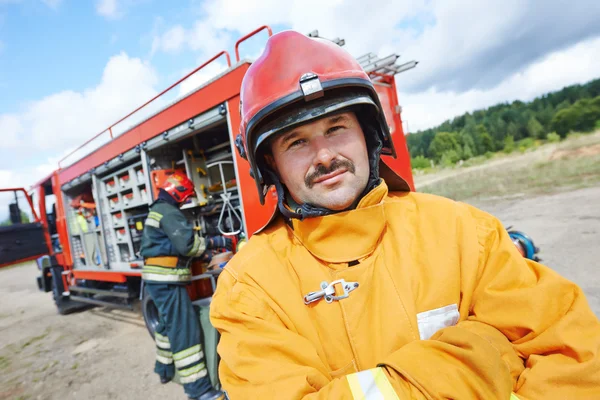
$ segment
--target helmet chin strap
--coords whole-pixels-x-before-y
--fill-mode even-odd
[[[307,203],[299,204],[295,202],[274,171],[273,171],[266,165],[264,169],[269,181],[275,186],[278,197],[278,208],[280,212],[284,217],[287,223],[291,226],[291,219],[294,218],[300,220],[307,218],[319,217],[329,215],[354,209],[361,199],[374,188],[380,184],[381,180],[379,176],[379,162],[381,151],[383,144],[377,132],[376,128],[370,125],[363,124],[361,120],[361,125],[365,134],[370,168],[369,179],[365,189],[347,209],[337,211]]]

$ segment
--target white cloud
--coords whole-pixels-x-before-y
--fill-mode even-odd
[[[137,58],[131,58],[125,52],[110,58],[104,70],[100,83],[96,86],[81,92],[63,91],[27,104],[22,112],[17,114],[0,114],[0,128],[12,147],[26,146],[33,153],[41,152],[49,154],[64,152],[66,148],[74,148],[139,106],[156,94],[157,75],[151,66]],[[159,102],[150,106],[115,127],[113,133],[118,135],[160,106]],[[93,142],[83,152],[89,151],[107,140],[110,136],[106,133],[98,140]]]
[[[504,101],[518,99],[526,100],[573,83],[581,83],[597,77],[598,42],[592,38],[600,34],[600,25],[594,22],[600,18],[600,1],[576,2],[565,8],[560,0],[537,1],[533,0],[498,0],[482,2],[477,0],[442,1],[410,0],[401,3],[391,0],[381,0],[376,7],[364,7],[363,0],[337,0],[325,3],[319,0],[263,1],[259,3],[239,0],[219,0],[203,3],[204,23],[216,30],[237,30],[244,34],[263,24],[288,26],[303,33],[318,29],[321,36],[330,38],[341,37],[346,39],[346,49],[356,57],[371,51],[383,57],[393,52],[401,54],[401,62],[415,59],[420,62],[417,68],[397,77],[404,117],[409,123],[410,131],[430,127],[469,110],[479,109]]]
[[[0,116],[0,132],[2,132],[2,146],[6,148],[12,148],[17,147],[22,144],[19,138],[23,131],[23,129],[20,118],[16,115],[12,114],[4,114]]]
[[[59,7],[63,1],[64,0],[42,0],[43,3],[49,7],[55,9]]]
[[[411,132],[432,127],[461,114],[488,107],[504,101],[522,100],[526,101],[531,100],[537,96],[553,91],[559,90],[565,86],[586,82],[599,77],[600,73],[597,62],[600,58],[600,38],[595,38],[577,44],[567,49],[554,52],[523,70],[512,75],[493,88],[485,90],[479,89],[474,89],[463,92],[447,91],[439,91],[433,88],[419,93],[408,93],[402,92],[403,82],[410,80],[417,71],[420,65],[414,70],[398,75],[396,79],[400,89],[399,100],[403,107],[403,120],[407,121]]]
[[[186,39],[186,32],[184,28],[180,25],[176,25],[167,31],[161,36],[155,36],[152,45],[152,51],[153,55],[156,51],[172,52],[176,52],[182,49]]]
[[[110,19],[116,19],[122,16],[117,0],[98,0],[96,4],[96,10],[98,14]]]
[[[215,28],[212,24],[203,20],[198,20],[189,30],[180,25],[176,25],[169,29],[161,35],[155,35],[152,44],[152,54],[160,51],[170,53],[176,53],[186,48],[195,51],[199,51],[208,56],[215,54],[228,47],[231,43],[233,38],[229,32]]]

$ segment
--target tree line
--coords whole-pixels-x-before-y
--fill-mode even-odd
[[[536,98],[529,102],[516,101],[498,104],[494,106],[462,115],[446,121],[439,126],[405,136],[412,159],[413,168],[427,168],[432,161],[437,164],[452,165],[460,160],[466,160],[475,156],[484,155],[503,150],[508,152],[522,144],[526,146],[536,140],[547,140],[554,141],[565,137],[571,132],[589,132],[595,129],[600,129],[600,78],[581,85],[572,85]]]

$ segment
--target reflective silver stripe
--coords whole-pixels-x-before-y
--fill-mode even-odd
[[[173,358],[172,353],[170,351],[162,350],[157,349],[157,354],[167,358]]]
[[[156,221],[156,220],[151,218],[147,218],[145,221],[145,226],[151,226],[157,228],[161,227],[160,226],[160,222]]]
[[[148,215],[148,219],[149,218],[156,220],[158,222],[160,222],[163,217],[163,215],[159,213],[154,211],[150,211]]]
[[[354,400],[399,400],[398,396],[391,385],[382,368],[376,368],[349,375],[346,375]]]
[[[175,366],[179,369],[183,368],[193,363],[201,360],[204,356],[203,352],[201,351],[199,352],[191,355],[187,357],[180,360],[176,360],[175,362]]]
[[[162,342],[158,341],[156,341],[156,346],[162,349],[170,349],[171,347],[169,343]]]
[[[160,334],[157,332],[155,332],[155,340],[169,343],[169,338]]]
[[[164,364],[168,365],[173,363],[173,359],[171,358],[164,357],[158,354],[156,356],[156,360],[161,363]]]
[[[200,243],[197,251],[196,252],[195,256],[200,256],[205,252],[206,248],[206,241],[204,237],[198,237],[199,243]]]
[[[149,281],[170,282],[187,282],[191,280],[192,275],[190,269],[186,268],[168,268],[149,265],[145,265],[142,270],[142,278]]]
[[[207,371],[208,370],[204,369],[203,370],[187,377],[182,377],[180,378],[180,382],[184,384],[189,383],[195,382],[195,381],[204,377],[207,375]]]
[[[173,354],[173,358],[176,360],[180,360],[198,352],[202,350],[202,348],[200,344],[198,344]]]
[[[202,237],[197,236],[199,235],[194,234],[194,242],[192,248],[186,255],[187,256],[199,256],[203,254],[206,248],[205,241],[206,240]]]
[[[142,268],[142,272],[146,272],[151,273],[167,275],[190,275],[191,273],[189,268],[175,268],[163,267],[151,265],[146,265]]]
[[[181,383],[189,383],[194,382],[206,376],[207,374],[207,370],[205,367],[204,362],[193,367],[189,368],[185,370],[179,370],[180,380]]]
[[[191,274],[185,275],[167,275],[151,273],[147,273],[143,272],[142,274],[142,278],[147,281],[170,282],[185,282],[190,281],[192,277]]]

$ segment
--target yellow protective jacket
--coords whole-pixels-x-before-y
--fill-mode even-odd
[[[218,350],[221,357],[219,376],[231,399],[509,399],[513,391],[519,399],[600,399],[600,325],[579,287],[544,266],[521,257],[500,222],[492,216],[463,203],[420,193],[389,193],[384,182],[362,199],[356,210],[293,223],[293,230],[280,219],[255,236],[229,263],[221,275],[211,306],[211,321],[221,334]],[[304,295],[320,290],[322,283],[343,279],[352,289],[346,298],[329,302],[323,298],[306,305]],[[336,284],[336,295],[343,294],[342,285]]]

